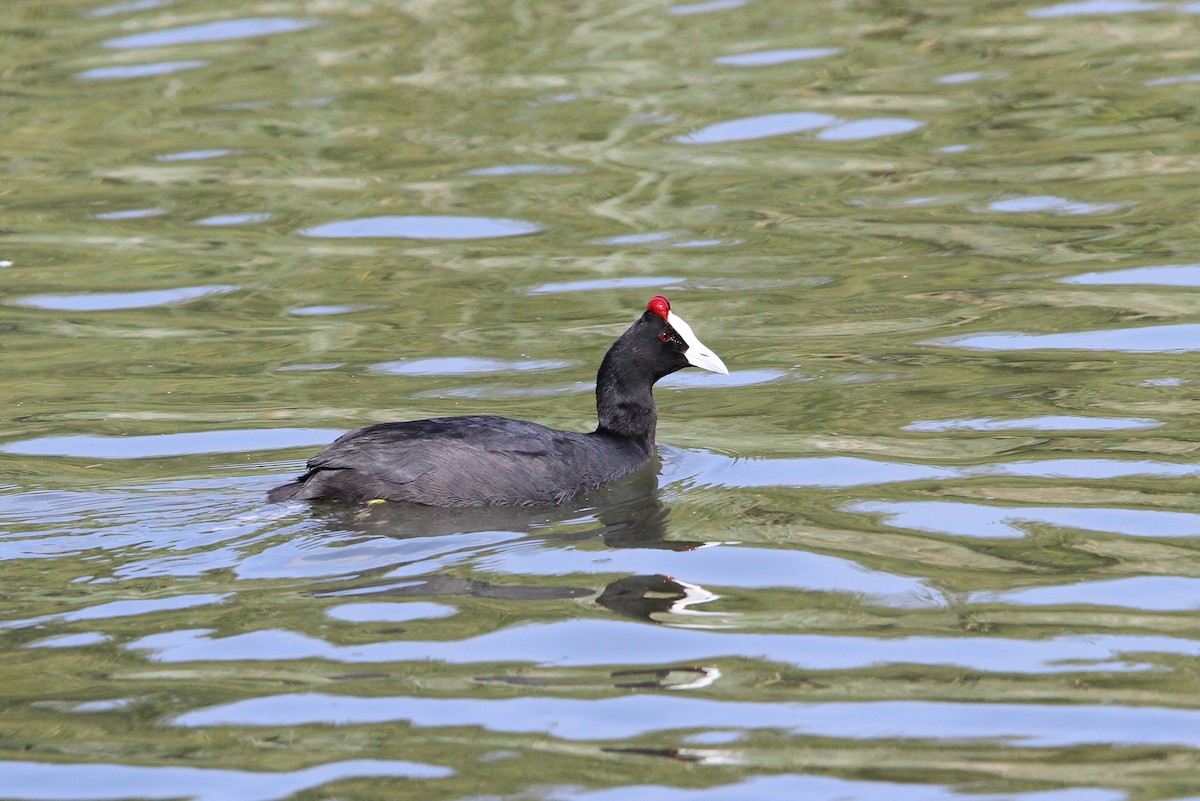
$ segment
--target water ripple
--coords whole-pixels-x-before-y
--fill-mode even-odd
[[[300,230],[302,236],[325,238],[391,238],[465,240],[485,238],[521,236],[537,233],[543,230],[542,226],[528,221],[500,218],[460,216],[432,216],[413,215],[409,216],[385,216],[353,219],[328,223]]]
[[[83,80],[128,79],[166,75],[207,66],[210,62],[202,60],[180,60],[170,61],[94,68],[76,73],[74,77]]]
[[[93,18],[99,18],[138,11],[149,10],[169,5],[175,0],[124,0],[124,1],[90,10],[86,12],[86,16]]]
[[[956,468],[878,461],[854,457],[824,457],[769,459],[737,459],[704,451],[683,451],[687,456],[677,465],[668,465],[664,470],[662,478],[669,481],[690,480],[706,485],[739,488],[782,486],[795,487],[847,487],[924,480],[951,479],[962,475]]]
[[[1022,350],[1075,350],[1116,351],[1136,353],[1181,353],[1200,350],[1200,324],[1179,324],[1108,330],[1045,334],[1001,333],[968,335],[932,341],[928,344],[971,349],[1003,351]]]
[[[781,729],[798,735],[865,740],[917,739],[974,740],[1004,740],[1023,747],[1056,748],[1097,744],[1200,746],[1200,710],[1124,706],[877,701],[815,703],[718,701],[677,694],[640,694],[587,700],[537,697],[502,699],[471,699],[412,697],[361,697],[315,693],[300,693],[250,699],[182,714],[172,721],[177,726],[265,726],[286,727],[315,724],[340,725],[406,721],[417,727],[467,726],[498,732],[536,734],[571,740],[628,740],[660,732],[659,721],[670,721],[671,730],[739,727],[758,730]]]
[[[677,16],[684,16],[738,8],[746,5],[747,0],[709,0],[705,2],[673,6],[668,9],[666,13]]]
[[[59,648],[84,647],[101,644],[112,640],[110,636],[96,632],[84,632],[86,633],[66,634],[49,637],[29,643],[25,647],[32,648]]]
[[[253,213],[231,214],[213,216],[195,221],[195,225],[212,227],[219,226],[229,226],[261,223],[270,219],[271,214],[264,212]]]
[[[1185,84],[1200,83],[1200,73],[1193,73],[1176,76],[1168,76],[1156,79],[1152,79],[1144,81],[1144,85],[1149,87],[1170,86]]]
[[[1061,283],[1085,285],[1139,285],[1184,286],[1189,287],[1200,286],[1200,264],[1172,264],[1085,273],[1061,279]]]
[[[0,772],[4,777],[6,797],[23,801],[58,801],[69,798],[78,801],[106,801],[113,798],[176,799],[186,798],[192,801],[278,801],[333,782],[362,778],[440,779],[453,775],[454,771],[444,767],[400,760],[353,760],[329,763],[291,772],[251,771],[191,767],[19,762],[13,761],[0,762]]]
[[[185,287],[157,290],[111,293],[86,293],[62,295],[37,295],[14,299],[15,304],[51,310],[66,311],[100,311],[142,308],[173,304],[237,291],[241,287],[232,285],[210,285],[208,286]]]
[[[216,594],[205,594],[185,595],[154,599],[138,599],[109,602],[68,612],[45,615],[29,619],[4,621],[0,622],[0,628],[19,628],[42,625],[55,621],[70,622],[145,615],[159,612],[192,608],[222,603],[232,596],[232,593]]]
[[[904,431],[939,432],[961,430],[988,431],[1033,430],[1050,431],[1090,431],[1144,430],[1164,425],[1160,421],[1144,418],[1108,418],[1056,415],[1029,418],[1009,419],[984,418],[918,421],[902,427]]]
[[[1076,2],[1067,2],[1045,7],[1027,10],[1027,16],[1038,18],[1053,18],[1073,16],[1100,15],[1134,13],[1161,10],[1166,7],[1166,3],[1143,0],[1080,0]]]
[[[1132,205],[1130,202],[1092,203],[1073,201],[1058,196],[1042,195],[1038,196],[1012,197],[992,202],[988,206],[988,210],[1006,213],[1046,213],[1065,216],[1071,216],[1110,213]]]
[[[835,125],[843,121],[833,115],[814,112],[795,112],[763,115],[732,120],[711,125],[689,134],[677,137],[675,141],[685,144],[711,144],[751,140],[815,130]]]
[[[848,779],[829,776],[783,774],[779,775],[756,775],[735,783],[699,788],[677,788],[659,785],[628,786],[610,790],[559,790],[546,797],[548,801],[623,801],[630,798],[652,798],[656,801],[780,801],[798,799],[835,799],[839,801],[1125,801],[1127,795],[1122,791],[1079,787],[1061,790],[1005,792],[1001,794],[974,792],[965,793],[956,787],[908,781],[904,783]],[[678,749],[677,758],[684,760],[693,759],[702,764],[719,764],[729,756],[715,757],[707,751]],[[722,735],[726,732],[706,732],[705,735]]]
[[[100,213],[94,215],[94,219],[101,220],[111,220],[138,219],[162,215],[166,213],[165,209],[159,208],[142,208]]]
[[[760,51],[720,57],[713,59],[714,63],[731,66],[748,67],[769,66],[828,57],[842,53],[842,48],[831,47],[829,48],[812,48],[784,49]]]
[[[263,17],[224,20],[136,34],[104,40],[104,46],[116,49],[163,47],[186,44],[223,41],[272,35],[303,30],[315,26],[317,21],[279,17]]]
[[[216,149],[206,149],[186,151],[156,155],[154,160],[162,162],[173,162],[199,160],[204,160],[239,154],[241,151],[235,149],[225,148],[218,148]]]
[[[597,238],[589,241],[589,244],[598,245],[624,245],[651,244],[665,242],[677,237],[678,233],[670,231],[658,231]]]
[[[244,580],[316,578],[360,573],[373,570],[387,570],[387,576],[393,578],[427,574],[471,561],[478,550],[494,548],[521,538],[520,533],[501,531],[463,532],[451,537],[372,538],[357,542],[342,543],[313,538],[297,537],[270,546],[248,556],[243,554],[226,566]]]
[[[472,176],[490,177],[516,175],[565,175],[578,174],[584,172],[580,168],[563,165],[541,164],[519,164],[517,165],[499,165],[468,170],[465,174]]]
[[[902,118],[873,118],[847,122],[827,128],[816,135],[817,139],[825,141],[855,141],[909,133],[923,127],[925,123],[917,120]]]
[[[682,458],[665,463],[660,480],[667,483],[680,482],[731,488],[780,487],[852,487],[916,481],[966,479],[999,476],[1038,478],[1109,479],[1143,476],[1174,478],[1200,475],[1200,465],[1144,460],[1090,459],[1045,459],[961,467],[935,466],[917,463],[884,461],[850,456],[741,459],[701,450],[681,450]]]
[[[543,371],[562,369],[571,366],[571,362],[562,360],[528,360],[520,361],[491,359],[471,357],[436,357],[432,358],[401,360],[370,365],[370,371],[395,375],[427,376],[446,375],[472,375],[488,373]]]
[[[845,507],[847,511],[881,515],[887,524],[895,527],[949,535],[979,538],[1024,537],[1029,533],[1022,526],[1045,525],[1069,529],[1133,536],[1168,537],[1200,537],[1200,514],[1170,511],[1101,507],[1009,507],[942,501],[894,502],[872,501],[850,504]]]
[[[545,283],[530,289],[528,294],[548,294],[623,289],[653,288],[666,287],[682,283],[686,279],[679,277],[664,277],[650,276],[648,277],[629,277],[585,280],[566,282]]]
[[[1110,607],[1165,612],[1195,612],[1200,609],[1200,579],[1177,576],[1141,576],[1081,582],[1059,586],[1034,587],[1002,592],[986,592],[971,596],[971,603],[999,603],[1040,606],[1059,606],[1064,605]]]
[[[567,667],[645,664],[648,654],[669,654],[673,662],[703,664],[737,653],[814,670],[851,670],[891,664],[952,666],[985,672],[1033,674],[1148,670],[1148,665],[1126,658],[1125,653],[1155,653],[1200,657],[1200,644],[1193,640],[1160,636],[1105,635],[1069,636],[1038,640],[993,637],[974,639],[967,650],[960,636],[883,639],[867,636],[850,636],[746,633],[737,630],[645,625],[641,622],[575,619],[556,622],[523,624],[455,641],[394,640],[339,646],[318,637],[279,629],[263,629],[221,637],[204,628],[150,634],[123,646],[131,651],[146,651],[150,661],[169,663],[201,661],[259,661],[269,654],[271,660],[321,659],[348,664],[423,661],[440,661],[452,664],[507,662]]]
[[[213,453],[239,453],[253,451],[274,450],[304,446],[323,445],[345,432],[334,429],[277,428],[273,429],[247,429],[133,436],[66,435],[20,440],[0,445],[0,452],[22,455],[112,459],[135,459]]]
[[[764,370],[748,370],[732,371],[727,375],[696,371],[678,372],[661,379],[655,386],[672,389],[707,388],[719,388],[738,387],[762,384],[788,377],[787,371],[762,369]]]
[[[675,141],[684,144],[716,144],[752,140],[804,132],[817,131],[816,138],[823,141],[857,141],[907,133],[925,126],[923,121],[904,118],[875,118],[847,121],[828,114],[812,112],[770,114],[738,119],[714,124],[688,134],[676,137]]]
[[[929,606],[930,589],[924,581],[868,569],[845,559],[802,551],[782,550],[730,545],[718,546],[683,552],[658,549],[626,549],[600,552],[571,548],[512,549],[484,556],[476,563],[478,569],[499,574],[560,576],[582,574],[670,575],[694,584],[749,588],[782,587],[820,592],[846,592],[897,605]]]
[[[458,613],[458,608],[445,604],[430,602],[359,602],[339,605],[326,610],[326,616],[341,621],[356,623],[373,622],[405,622],[423,619],[434,619],[452,616]]]
[[[987,76],[987,73],[982,71],[964,71],[940,76],[936,79],[936,83],[947,85],[963,84],[977,82]]]

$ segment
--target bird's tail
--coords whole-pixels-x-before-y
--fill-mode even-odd
[[[270,489],[267,495],[268,502],[275,503],[296,499],[303,499],[302,492],[305,488],[305,477],[300,478],[295,481]]]

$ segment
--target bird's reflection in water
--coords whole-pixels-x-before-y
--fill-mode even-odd
[[[329,527],[331,533],[387,536],[400,539],[443,536],[492,531],[539,534],[548,541],[568,542],[602,538],[606,545],[619,548],[659,548],[682,551],[704,546],[703,542],[667,540],[668,510],[658,496],[657,481],[658,463],[654,462],[632,474],[561,506],[547,507],[481,507],[447,508],[385,502],[356,506],[314,503],[312,519]],[[563,532],[553,530],[563,524],[584,523],[593,519],[599,526]]]
[[[332,535],[385,536],[400,539],[443,537],[483,532],[508,532],[533,535],[548,544],[583,542],[599,538],[609,547],[662,549],[687,551],[706,546],[705,542],[668,540],[669,509],[659,498],[657,486],[658,465],[654,463],[567,506],[548,508],[465,508],[451,509],[383,503],[364,506],[314,505],[313,517],[328,526]],[[312,594],[317,597],[396,598],[469,596],[488,599],[543,601],[594,597],[597,605],[616,614],[639,621],[687,627],[687,620],[708,614],[693,608],[720,597],[697,585],[662,575],[632,575],[615,580],[600,590],[593,586],[502,583],[438,573],[397,580],[386,567],[355,576],[350,585]],[[693,690],[710,685],[720,677],[720,670],[713,666],[679,665],[608,672],[606,684],[619,688]],[[522,674],[479,676],[477,681],[513,684],[550,685],[578,683],[579,677]]]
[[[508,532],[534,535],[548,543],[571,543],[599,539],[613,548],[649,548],[685,551],[704,546],[705,542],[668,540],[668,509],[659,498],[657,484],[657,461],[570,504],[554,507],[443,508],[391,503],[348,506],[337,504],[313,504],[313,520],[327,527],[332,536],[384,536],[400,539],[444,537],[484,532]],[[442,574],[428,575],[399,582],[385,577],[391,568],[381,568],[357,575],[354,587],[314,593],[316,597],[421,597],[462,595],[511,600],[546,600],[584,597],[596,593],[595,587],[504,584]],[[615,594],[605,590],[600,597],[632,598],[630,590]],[[613,611],[629,607],[619,600]]]
[[[657,619],[655,615],[689,615],[696,616],[710,614],[689,607],[719,599],[717,595],[697,585],[662,575],[634,575],[609,583],[597,599],[598,604],[626,617],[651,622],[664,622]]]

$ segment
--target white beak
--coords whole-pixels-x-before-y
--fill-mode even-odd
[[[728,370],[723,361],[710,350],[697,338],[689,325],[672,312],[668,312],[666,321],[682,338],[688,347],[684,354],[689,364],[696,367],[713,372],[728,375]]]

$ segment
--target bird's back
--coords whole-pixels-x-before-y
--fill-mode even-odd
[[[270,492],[270,500],[325,499],[357,503],[377,499],[442,506],[541,505],[559,503],[641,467],[650,457],[628,443],[602,435],[560,431],[531,422],[491,416],[467,416],[372,425],[344,435],[308,462],[308,472],[295,482],[278,487]]]

